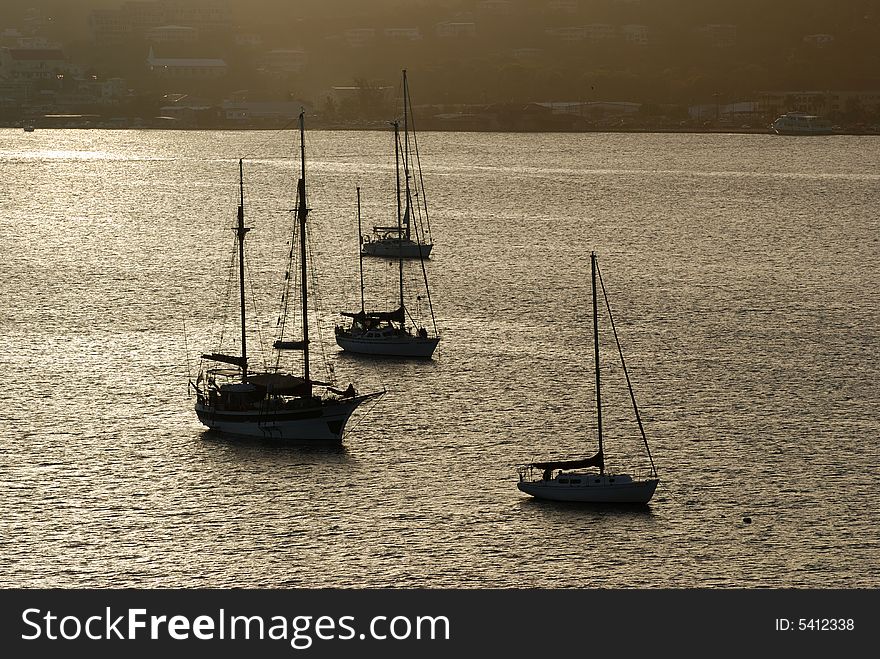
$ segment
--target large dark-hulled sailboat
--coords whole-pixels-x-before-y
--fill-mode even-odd
[[[192,384],[196,392],[195,411],[200,421],[209,428],[226,434],[290,441],[342,441],[348,419],[362,403],[379,396],[384,392],[358,393],[351,383],[346,390],[333,388],[332,383],[313,380],[310,375],[307,241],[307,216],[304,128],[304,113],[299,116],[301,173],[298,183],[295,233],[299,239],[299,276],[302,317],[302,335],[297,340],[276,342],[275,348],[293,349],[302,352],[302,375],[296,375],[281,369],[277,362],[275,368],[259,371],[251,370],[247,350],[244,250],[245,237],[250,229],[244,223],[243,163],[239,161],[240,197],[236,234],[240,311],[241,349],[237,356],[218,352],[202,355],[202,365],[196,382]],[[296,253],[291,243],[291,258]]]

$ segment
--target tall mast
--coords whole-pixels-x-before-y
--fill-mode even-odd
[[[597,421],[600,462],[600,473],[604,475],[604,460],[603,443],[600,388],[599,338],[598,331],[597,291],[596,282],[596,253],[591,251],[592,289],[593,317],[594,337],[594,356],[595,366],[596,388]]]
[[[405,229],[405,238],[410,241],[411,233],[410,229],[411,223],[411,198],[409,180],[409,154],[408,131],[408,106],[409,102],[408,89],[406,70],[404,68],[403,73],[403,92],[404,126],[404,168],[406,192],[405,202],[406,200]]]
[[[396,183],[397,189],[397,209],[399,256],[399,308],[402,310],[404,306],[404,288],[403,265],[403,247],[401,219],[401,200],[400,195],[401,191],[400,182],[400,152],[399,129],[399,122],[393,122],[395,138]],[[403,319],[400,320],[401,324],[403,324]]]
[[[302,304],[303,340],[303,375],[306,385],[309,386],[310,380],[309,374],[308,297],[306,250],[306,223],[308,211],[306,200],[305,173],[304,117],[304,111],[300,112],[299,119],[301,146],[301,174],[298,184],[298,195],[299,199],[298,216],[300,227],[301,292]]]
[[[240,311],[241,329],[241,353],[242,382],[246,384],[248,371],[247,360],[246,329],[245,279],[244,256],[244,245],[245,235],[249,229],[244,227],[244,214],[243,175],[243,162],[240,158],[239,164],[240,174],[240,204],[238,208],[238,222],[236,231],[238,240],[239,262]]]
[[[360,192],[360,187],[356,186],[357,196],[357,209],[358,223],[359,245],[358,249],[359,253],[360,283],[361,305],[361,314],[365,321],[364,281],[363,266],[363,256],[362,245],[363,241],[362,234],[361,211]]]

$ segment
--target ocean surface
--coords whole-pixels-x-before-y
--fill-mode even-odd
[[[731,134],[542,134],[422,133],[418,138],[435,251],[426,267],[441,343],[432,361],[375,360],[340,353],[332,337],[339,310],[359,307],[356,186],[361,187],[364,226],[395,221],[390,133],[306,131],[312,257],[321,309],[313,372],[324,354],[341,386],[388,390],[378,403],[357,413],[341,446],[285,446],[218,436],[199,425],[188,388],[226,310],[238,190],[238,159],[244,159],[250,314],[264,344],[271,345],[293,216],[299,140],[295,131],[195,132],[0,129],[2,252],[0,263],[0,453],[0,584],[6,587],[773,588],[877,588],[880,584],[880,394],[880,137],[796,137]],[[633,509],[538,502],[517,490],[517,465],[531,460],[580,457],[596,450],[589,252],[596,251],[660,483],[650,505]],[[611,466],[647,468],[611,338],[602,341],[603,411]],[[392,305],[396,266],[376,259],[366,264],[368,306]]]

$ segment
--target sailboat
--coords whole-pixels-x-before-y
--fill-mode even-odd
[[[405,302],[403,248],[400,247],[398,255],[398,301],[396,310],[366,312],[364,296],[364,282],[363,251],[359,253],[361,309],[355,312],[341,312],[342,316],[352,319],[348,327],[337,325],[335,331],[337,344],[346,351],[361,354],[410,358],[430,358],[438,345],[440,338],[436,328],[424,260],[420,258],[427,302],[431,314],[432,332],[424,326],[416,328],[406,322],[415,323]],[[400,168],[401,145],[399,137],[399,123],[393,121],[395,149],[398,228],[402,228]],[[362,228],[360,212],[360,187],[357,188],[359,242],[362,242]],[[406,198],[410,197],[409,185],[406,185]]]
[[[593,327],[596,390],[596,412],[598,436],[598,451],[593,456],[568,460],[554,460],[530,463],[519,467],[518,489],[534,497],[547,500],[596,503],[629,503],[644,504],[650,501],[659,482],[656,469],[650,452],[611,313],[610,305],[602,282],[603,295],[620,357],[635,415],[651,467],[648,478],[637,478],[625,473],[612,473],[606,469],[602,419],[599,354],[598,308],[596,279],[601,280],[596,254],[591,252]],[[579,471],[593,467],[597,471]]]
[[[430,225],[414,123],[411,127],[412,106],[410,97],[406,70],[403,69],[403,102],[404,130],[403,165],[407,191],[403,216],[398,218],[397,226],[374,226],[372,235],[363,236],[361,250],[363,255],[393,258],[429,259],[433,246],[430,236]],[[412,163],[418,176],[416,187],[417,194],[410,194],[410,176],[413,172]],[[415,221],[424,217],[424,223]]]
[[[310,376],[306,229],[307,216],[304,132],[304,116],[301,112],[299,119],[301,147],[301,173],[298,183],[296,214],[298,221],[300,272],[300,292],[302,304],[302,338],[281,346],[301,351],[303,356],[303,375],[295,375],[281,369],[276,360],[276,367],[261,371],[252,370],[247,351],[244,251],[245,237],[250,230],[244,223],[243,162],[239,161],[240,200],[237,225],[234,230],[236,235],[240,313],[240,354],[211,353],[202,355],[202,365],[196,382],[190,382],[196,393],[195,410],[200,422],[209,428],[223,433],[276,440],[291,440],[342,441],[347,422],[357,408],[366,401],[381,396],[384,392],[358,393],[351,383],[346,390],[337,389],[330,383],[313,380]],[[234,367],[215,367],[216,362]],[[296,250],[291,246],[291,260]]]

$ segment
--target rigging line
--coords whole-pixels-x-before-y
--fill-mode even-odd
[[[291,271],[294,265],[293,250],[293,246],[296,235],[296,229],[294,229],[291,240],[288,244],[287,266],[284,272],[284,281],[281,287],[281,307],[278,311],[279,314],[278,318],[276,335],[280,341],[284,339],[284,332],[287,322],[287,316],[288,308],[290,303]]]
[[[598,263],[596,263],[596,269],[599,279],[609,317],[610,322],[621,361],[637,422],[649,459],[655,477],[657,477],[657,471],[652,457],[643,426],[628,372],[616,329],[607,293]]]
[[[421,191],[421,199],[424,206],[426,225],[426,240],[430,241],[431,232],[430,223],[427,206],[427,202],[421,165],[414,118],[414,114],[412,110],[411,99],[409,103],[410,110],[409,117],[412,127],[416,169],[417,169],[419,178],[419,188]]]
[[[385,275],[384,280],[383,290],[385,297],[383,305],[390,309],[395,307],[398,301],[396,296],[397,294],[395,288],[397,281],[396,264],[389,260],[383,263],[385,267],[383,269]]]
[[[424,258],[421,258],[421,246],[419,247],[420,253],[420,263],[423,275],[427,300],[435,335],[436,336],[438,335],[434,310],[428,282],[426,267]]]
[[[259,349],[260,356],[264,370],[266,370],[266,354],[265,339],[261,327],[262,323],[256,322],[256,326],[257,342]],[[253,278],[249,278],[248,284],[250,289],[251,301],[253,316],[256,320],[258,316],[258,309],[254,283]],[[250,256],[249,248],[246,243],[245,252],[246,267],[249,268]]]
[[[188,382],[192,383],[192,371],[190,361],[190,353],[189,353],[187,336],[186,321],[185,316],[182,320],[183,326],[183,333],[185,352],[185,358],[187,370],[187,376]],[[188,394],[189,396],[190,387],[188,384]]]
[[[284,340],[285,332],[289,315],[289,308],[291,296],[291,290],[298,287],[299,268],[297,266],[298,250],[294,247],[298,243],[299,229],[299,222],[294,222],[290,241],[287,246],[288,250],[288,263],[286,268],[284,285],[282,287],[282,296],[279,322],[279,328],[276,335],[279,340]],[[281,356],[281,350],[276,352],[276,368],[280,368]],[[296,322],[296,308],[295,306],[294,317],[294,325]]]
[[[313,254],[312,244],[312,240],[307,240],[308,259],[312,266],[310,270],[312,291],[312,302],[316,320],[315,325],[316,327],[317,337],[321,353],[321,357],[325,372],[329,375],[328,362],[325,344],[323,337],[322,322],[319,314],[321,306],[321,293],[318,286],[319,279],[317,274],[315,265],[316,261]]]
[[[233,236],[233,242],[232,257],[229,265],[227,269],[227,279],[225,292],[222,306],[217,309],[215,315],[213,323],[215,328],[220,327],[219,337],[216,339],[218,352],[222,352],[222,348],[224,341],[226,326],[225,321],[228,317],[229,310],[230,296],[232,295],[233,283],[235,276],[235,265],[237,257],[237,237]]]
[[[345,431],[345,437],[346,437],[355,432],[358,427],[366,418],[385,393],[385,388],[383,387],[382,395],[375,397],[370,405],[363,409],[363,413],[358,415],[357,419],[353,425],[349,424],[348,428]]]
[[[298,121],[298,112],[297,115],[289,119],[285,125],[270,132],[269,134],[273,139],[273,143],[277,142],[274,137],[296,125]],[[255,159],[265,156],[265,150],[261,151],[264,156],[260,156],[256,154],[244,156],[244,159]],[[264,140],[268,143],[268,139]]]

